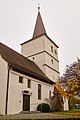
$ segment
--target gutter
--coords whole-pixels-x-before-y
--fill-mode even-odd
[[[36,79],[43,80],[43,82],[45,82],[52,85],[53,84],[54,84],[56,83],[50,80],[50,79],[46,77],[46,78],[42,76],[42,79],[41,76],[38,74],[36,74],[28,70],[24,70],[23,68],[19,67],[16,66],[16,65],[8,64],[12,67],[15,68],[24,72],[30,75],[30,74],[36,77],[38,78]],[[47,81],[44,81],[45,80]]]
[[[6,102],[5,111],[5,115],[7,115],[8,102],[8,98],[9,90],[9,78],[10,68],[11,68],[8,64],[8,70],[7,79],[7,83],[6,96]]]

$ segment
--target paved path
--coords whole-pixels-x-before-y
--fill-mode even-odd
[[[8,115],[1,117],[3,116],[0,116],[0,120],[4,119],[9,120],[7,119],[11,120],[10,119],[14,120],[19,119],[19,120],[24,119],[34,119],[32,120],[37,119],[41,119],[39,120],[43,119],[47,120],[45,119],[50,119],[59,120],[56,118],[60,118],[58,119],[60,120],[61,117],[62,119],[62,115],[65,119],[65,116],[63,115],[54,114],[50,113],[37,113],[35,114],[20,114],[12,115]],[[69,119],[69,116],[68,117]]]

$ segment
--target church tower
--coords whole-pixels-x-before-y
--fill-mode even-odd
[[[38,7],[38,13],[36,22],[35,27],[33,34],[33,35],[32,39],[25,42],[21,44],[21,51],[22,55],[23,55],[29,59],[35,62],[38,66],[46,75],[46,76],[55,82],[55,81],[59,76],[59,68],[58,53],[58,47],[48,36],[45,29],[42,19],[40,12],[40,7]]]

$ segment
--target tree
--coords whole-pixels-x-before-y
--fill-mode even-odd
[[[74,98],[74,96],[78,95],[80,92],[80,62],[79,57],[76,63],[75,61],[73,64],[71,64],[66,66],[66,70],[62,77],[58,80],[57,79],[56,86],[56,87],[60,94],[65,98],[69,99],[69,103],[73,102],[72,101],[72,98]]]
[[[79,84],[80,82],[80,59],[78,58],[77,57],[77,62],[75,62],[71,64],[66,66],[66,69],[64,74],[62,74],[64,75],[60,77],[60,82],[65,83],[68,81],[66,80],[72,79],[73,79],[73,78],[78,80]]]
[[[46,98],[45,100],[50,106],[50,110],[53,111],[59,111],[63,110],[63,98],[54,85],[54,90],[53,94],[50,98]]]
[[[78,94],[79,85],[78,80],[74,79],[70,79],[66,81],[66,86],[63,86],[65,85],[58,80],[56,83],[56,87],[60,94],[66,98],[68,98],[69,100],[69,98]]]
[[[70,98],[69,101],[69,108],[71,109],[80,108],[80,99],[77,98],[79,97],[74,97],[74,96]]]
[[[72,64],[66,66],[66,69],[64,75],[63,73],[63,77],[62,75],[59,80],[58,80],[56,84],[57,88],[62,95],[65,96],[69,96],[67,97],[78,94],[80,91],[80,86],[79,88],[80,84],[80,62],[79,58],[77,58],[77,62],[75,62]]]
[[[59,111],[63,110],[63,99],[61,95],[56,88],[55,86],[54,89],[53,95],[50,99],[51,112],[52,111]]]
[[[54,86],[54,90],[53,94],[50,98],[46,98],[45,100],[50,106],[50,110],[53,111],[59,111],[63,110],[63,98],[56,88],[56,86]]]

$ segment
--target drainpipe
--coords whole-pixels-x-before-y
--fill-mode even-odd
[[[11,68],[8,64],[8,70],[7,79],[7,83],[6,96],[6,102],[5,111],[5,115],[7,115],[7,110],[8,104],[8,100],[9,88],[9,78],[10,68]]]

